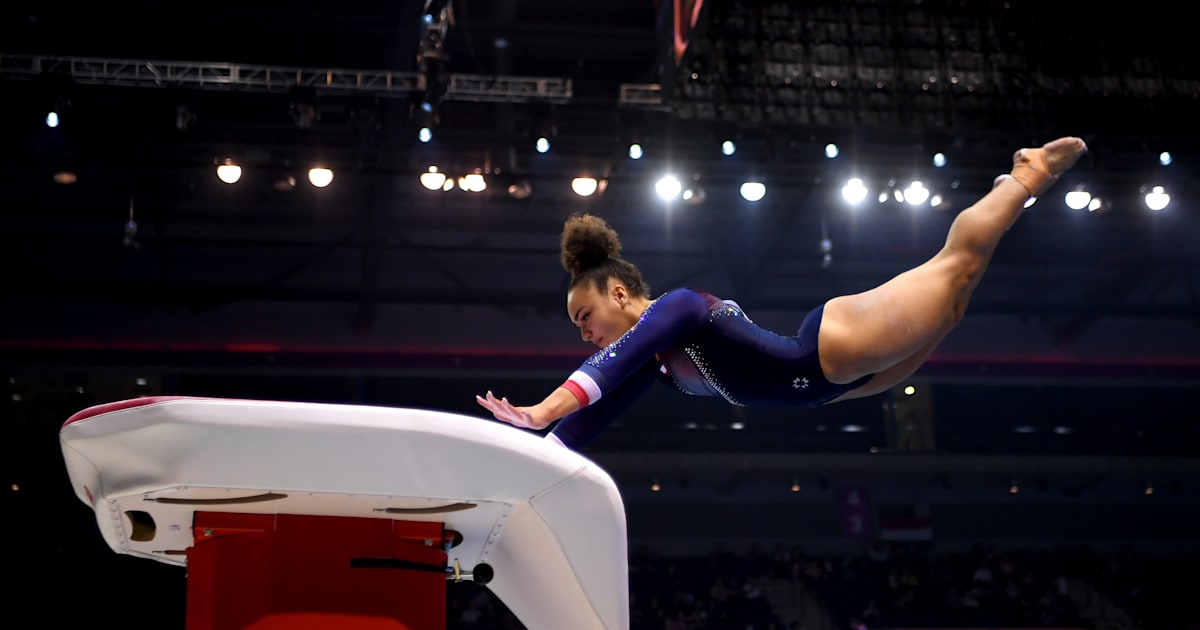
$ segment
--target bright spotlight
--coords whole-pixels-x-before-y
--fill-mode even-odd
[[[1146,194],[1145,199],[1145,203],[1150,210],[1157,211],[1165,209],[1170,204],[1170,195],[1164,191],[1164,187],[1160,186],[1154,186],[1151,192]]]
[[[459,178],[458,186],[462,189],[471,192],[483,192],[487,188],[485,179],[482,174],[476,173],[471,173]]]
[[[727,156],[734,154],[736,149],[735,144],[730,140],[725,140],[722,144],[722,153]]]
[[[1080,187],[1065,193],[1064,200],[1068,207],[1074,210],[1080,210],[1086,208],[1091,201],[1092,197],[1089,192]]]
[[[946,162],[946,157],[944,153],[938,152],[933,157],[933,165],[939,168],[945,166]]]
[[[573,179],[571,183],[572,190],[578,195],[582,197],[586,197],[590,196],[596,192],[598,185],[596,178],[586,177],[579,177]]]
[[[446,174],[438,171],[437,166],[430,166],[428,171],[421,174],[419,179],[423,187],[432,191],[441,189],[447,180]]]
[[[833,143],[830,143],[825,146],[824,151],[827,158],[832,159],[836,158],[840,153],[839,149],[837,145]]]
[[[748,201],[756,202],[762,199],[765,195],[766,189],[764,184],[760,182],[746,182],[741,185],[740,190],[741,196]]]
[[[856,205],[863,201],[869,192],[862,179],[856,177],[848,180],[841,190],[843,199],[852,205]]]
[[[632,143],[629,148],[628,154],[631,159],[638,160],[644,155],[643,150],[640,144],[636,143]]]
[[[233,184],[240,180],[242,173],[242,167],[233,163],[231,160],[225,160],[222,164],[218,165],[216,170],[216,174],[219,180],[227,184]]]
[[[1159,157],[1159,161],[1162,166],[1168,166],[1173,162],[1172,155],[1168,152],[1165,151],[1160,153]]]
[[[56,112],[52,111],[47,114],[45,119],[45,123],[48,127],[55,128],[59,125],[59,116]]]
[[[329,186],[333,179],[333,173],[330,169],[321,167],[311,168],[308,172],[308,177],[310,182],[314,187],[323,188]]]
[[[930,197],[930,191],[924,187],[922,181],[913,181],[903,194],[905,200],[911,205],[915,206],[923,204]]]
[[[667,175],[658,180],[655,185],[656,192],[663,200],[672,200],[680,195],[682,188],[680,181],[674,175]]]
[[[427,127],[421,127],[418,132],[418,140],[422,143],[427,143],[431,141],[433,136],[431,128]]]
[[[547,137],[539,137],[536,142],[535,147],[538,153],[547,153],[550,149],[550,143]]]

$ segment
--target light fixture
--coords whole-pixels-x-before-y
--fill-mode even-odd
[[[53,179],[57,184],[68,185],[76,183],[78,178],[75,172],[68,170],[63,170],[54,172]]]
[[[944,153],[939,152],[933,155],[933,165],[939,168],[944,167],[947,161],[947,159]]]
[[[227,184],[233,184],[239,181],[242,174],[242,167],[234,163],[232,159],[226,158],[216,167],[216,174],[219,180]]]
[[[59,93],[53,100],[44,120],[47,127],[54,128],[64,124],[63,117],[71,108],[71,100],[69,96],[66,92],[66,87],[55,88]]]
[[[680,181],[674,175],[666,175],[658,180],[655,185],[655,191],[663,200],[672,200],[680,196],[682,188]]]
[[[830,159],[836,158],[841,153],[837,145],[833,143],[828,143],[830,144],[825,145],[824,152],[826,157]]]
[[[706,200],[707,194],[705,189],[701,182],[701,173],[693,173],[688,184],[684,186],[681,192],[681,199],[685,202],[692,205],[697,205],[702,203]]]
[[[851,205],[857,205],[865,199],[869,192],[865,184],[861,178],[853,177],[848,180],[841,190],[842,194],[844,200]]]
[[[577,177],[572,180],[571,185],[572,190],[578,195],[582,197],[588,197],[595,193],[598,187],[598,183],[596,179],[592,177]]]
[[[314,187],[321,188],[329,186],[333,179],[334,175],[332,170],[324,167],[315,167],[309,169],[308,174],[309,181]]]
[[[1153,186],[1150,192],[1145,195],[1145,203],[1148,208],[1153,211],[1160,211],[1166,208],[1170,202],[1170,195],[1166,193],[1163,186]]]
[[[507,187],[507,191],[510,196],[516,199],[527,199],[533,194],[533,188],[531,182],[527,179],[520,179],[510,183]]]
[[[412,109],[413,120],[418,129],[417,138],[422,143],[427,143],[431,141],[433,137],[433,129],[436,123],[436,116],[433,105],[428,101],[421,101],[417,106]]]
[[[287,173],[283,173],[274,180],[273,185],[274,190],[283,193],[291,191],[295,189],[296,183],[295,177]]]
[[[437,166],[431,165],[427,171],[421,174],[419,178],[422,186],[429,190],[434,191],[442,189],[447,179],[446,174],[439,171]]]
[[[1081,210],[1087,207],[1092,200],[1091,194],[1086,190],[1084,186],[1080,185],[1065,193],[1064,200],[1067,206],[1074,210]]]
[[[486,181],[483,175],[479,173],[470,173],[459,178],[458,185],[462,190],[470,192],[483,192],[487,187]]]
[[[694,184],[682,190],[681,195],[681,199],[687,203],[693,205],[697,205],[703,203],[706,199],[707,195],[705,189],[698,184]]]
[[[743,198],[748,201],[755,202],[759,201],[765,196],[766,188],[764,183],[755,181],[749,181],[742,184],[740,188],[740,193]]]
[[[922,181],[914,181],[903,191],[904,200],[911,205],[915,206],[923,204],[930,197],[930,191],[924,187]]]
[[[726,140],[722,143],[721,150],[723,155],[729,156],[734,154],[736,150],[736,146],[732,140]]]
[[[554,118],[554,112],[552,107],[540,103],[532,107],[530,126],[530,132],[535,141],[535,148],[537,152],[543,154],[549,152],[551,148],[551,139],[557,136],[558,131]]]
[[[630,158],[634,160],[638,160],[642,158],[644,154],[643,149],[641,145],[637,143],[632,143],[629,147],[628,154]]]

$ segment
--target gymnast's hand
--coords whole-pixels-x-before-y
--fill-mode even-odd
[[[488,391],[485,398],[476,395],[476,401],[482,406],[492,412],[495,418],[521,428],[540,429],[544,428],[546,424],[536,423],[528,407],[514,407],[506,398],[497,399],[492,392]]]

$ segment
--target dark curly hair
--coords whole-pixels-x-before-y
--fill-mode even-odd
[[[613,277],[623,284],[636,297],[649,297],[649,287],[638,268],[619,256],[622,246],[617,232],[608,225],[603,218],[589,214],[575,214],[566,220],[561,237],[561,261],[564,268],[571,276],[570,289],[590,280],[598,292],[605,293],[608,288],[608,278]]]

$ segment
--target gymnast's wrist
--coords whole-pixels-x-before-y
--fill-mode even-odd
[[[541,402],[530,409],[530,413],[534,424],[540,429],[548,426],[557,420],[579,408],[579,402],[571,391],[562,387],[558,387]]]

